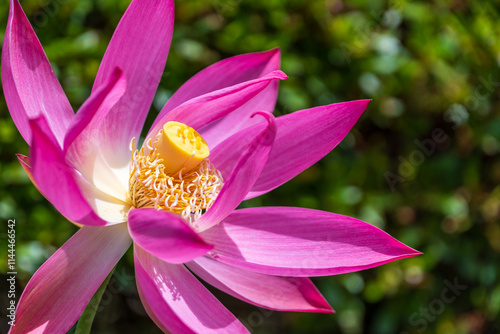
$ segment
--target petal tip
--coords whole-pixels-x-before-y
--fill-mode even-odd
[[[29,165],[29,157],[26,156],[21,154],[15,154],[19,161],[21,162]]]
[[[278,46],[278,47],[273,48],[266,52],[269,53],[271,55],[277,55],[281,56],[281,47]]]
[[[408,252],[407,255],[409,257],[417,256],[421,255],[425,254],[424,253],[412,248],[413,247],[408,246],[404,244],[403,244]]]
[[[267,75],[273,79],[285,80],[289,78],[288,77],[282,70],[275,70],[271,72]]]
[[[362,105],[363,105],[364,109],[366,109],[371,101],[373,100],[371,99],[363,99],[359,100],[351,101],[353,102],[357,102]]]
[[[281,80],[285,80],[289,78],[287,74],[286,74],[282,71],[280,70],[275,71],[277,72],[277,77]]]
[[[423,253],[410,247],[403,244],[405,247],[405,251],[400,253],[402,254],[400,255],[393,260],[396,260],[413,257],[423,255]]]
[[[323,296],[321,302],[319,305],[316,305],[316,309],[312,312],[318,313],[329,314],[335,314],[335,311],[326,300]]]
[[[333,308],[329,307],[330,308],[322,309],[319,311],[317,312],[321,313],[330,314],[335,314],[336,312]]]

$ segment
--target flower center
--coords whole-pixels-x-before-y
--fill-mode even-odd
[[[219,172],[208,159],[209,151],[207,143],[193,128],[178,122],[167,122],[156,136],[156,140],[149,139],[140,150],[135,149],[135,137],[131,141],[132,157],[130,164],[129,193],[130,201],[135,208],[154,208],[179,214],[190,223],[199,218],[214,202],[223,185],[223,179]]]

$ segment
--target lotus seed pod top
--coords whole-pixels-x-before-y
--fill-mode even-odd
[[[188,172],[198,167],[203,160],[209,156],[209,149],[207,144],[203,138],[192,128],[184,124],[174,121],[170,121],[165,124],[160,132],[157,148],[157,152],[164,160],[165,172],[172,175],[181,171]]]

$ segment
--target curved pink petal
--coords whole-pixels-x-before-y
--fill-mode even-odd
[[[73,144],[81,145],[82,137],[89,137],[96,134],[95,131],[99,131],[101,123],[110,110],[123,95],[126,90],[126,80],[122,70],[116,67],[114,71],[102,86],[95,90],[78,111],[69,128],[65,135],[64,146],[65,154]],[[87,154],[86,150],[80,154]]]
[[[368,105],[369,100],[354,101],[334,104],[298,111],[288,115],[282,116],[276,119],[278,129],[275,141],[267,163],[258,179],[253,186],[246,199],[261,195],[270,191],[291,179],[314,164],[338,145],[351,129]],[[235,164],[240,147],[246,147],[253,135],[261,131],[264,125],[258,125],[237,133],[220,144],[214,149],[210,159],[217,166],[221,165],[230,166]]]
[[[214,247],[209,245],[180,218],[171,213],[162,210],[148,209],[134,209],[129,212],[128,219],[128,225],[130,234],[136,244],[153,255],[165,261],[172,263],[185,263],[205,254]]]
[[[122,68],[127,81],[127,91],[106,117],[102,128],[107,130],[101,133],[101,141],[106,159],[111,167],[118,168],[127,165],[130,159],[129,143],[133,137],[139,138],[141,130],[163,72],[168,54],[172,37],[174,17],[174,0],[133,0],[118,25],[101,63],[93,88],[94,92],[106,82],[116,67]]]
[[[105,221],[98,217],[85,199],[78,185],[77,178],[82,177],[75,173],[73,168],[66,163],[62,150],[59,146],[51,132],[47,123],[43,117],[30,121],[32,132],[32,142],[30,151],[30,155],[33,179],[41,192],[56,208],[62,214],[71,221],[86,225],[106,225]]]
[[[188,125],[196,130],[198,130],[211,123],[232,112],[246,103],[269,86],[272,81],[278,79],[283,80],[287,78],[286,74],[278,70],[270,73],[260,78],[248,81],[215,91],[209,93],[192,99],[184,103],[168,113],[151,128],[147,137],[154,137],[165,123],[169,121],[177,121]]]
[[[69,128],[64,141],[64,153],[66,160],[82,174],[89,183],[101,191],[122,201],[126,201],[126,194],[128,190],[128,173],[123,177],[116,176],[113,170],[108,164],[101,150],[103,146],[99,140],[100,134],[107,131],[103,126],[104,120],[110,111],[123,96],[126,90],[127,83],[123,72],[117,67],[102,87],[94,91],[81,107]]]
[[[275,79],[270,82],[268,86],[243,105],[230,113],[200,129],[199,133],[200,133],[207,143],[209,147],[215,147],[220,143],[237,132],[238,132],[253,125],[264,122],[260,119],[250,117],[254,112],[259,110],[273,112],[276,104],[279,85],[279,79]]]
[[[183,265],[169,264],[160,260],[139,247],[135,246],[134,251],[136,279],[138,289],[143,305],[150,316],[164,332],[181,333],[248,333],[245,327],[208,291]]]
[[[99,227],[84,226],[43,264],[33,276],[24,290],[16,310],[15,326],[11,327],[9,334],[42,333],[66,333],[78,319],[91,298],[105,278],[130,246],[131,240],[127,233],[126,226],[122,225]]]
[[[266,193],[286,182],[314,164],[336,147],[349,132],[366,108],[370,100],[360,100],[334,104],[303,110],[281,117],[277,120],[278,124],[278,131],[273,149],[269,157],[268,162],[259,178],[255,183],[246,199]]]
[[[420,253],[408,247],[372,225],[347,216],[309,209],[281,207],[265,207],[239,210],[231,214],[221,223],[202,233],[202,237],[208,242],[215,245],[214,250],[209,254],[219,261],[237,267],[270,275],[297,276],[316,276],[335,275],[367,269],[398,259],[419,255]]]
[[[16,155],[23,169],[31,181],[35,186],[38,190],[38,186],[35,183],[33,178],[31,166],[31,162],[30,158],[20,154],[18,154]]]
[[[39,188],[34,179],[32,173],[31,162],[30,158],[20,154],[16,155],[23,169],[37,190],[41,192],[40,188]],[[70,222],[79,227],[83,226],[82,225],[71,221]]]
[[[58,144],[62,146],[64,135],[68,126],[74,115],[72,108],[65,95],[60,84],[57,79],[40,43],[20,5],[18,0],[11,0],[9,17],[4,40],[2,54],[2,83],[7,104],[13,120],[24,139],[30,145],[32,135],[29,120],[42,115],[46,118],[50,128],[53,133]]]
[[[274,49],[269,51],[239,55],[218,62],[202,70],[180,87],[167,102],[155,121],[154,126],[169,112],[185,102],[199,96],[245,82],[263,77],[271,72],[280,69],[280,49]],[[221,141],[244,128],[255,124],[262,120],[250,119],[251,114],[258,110],[273,112],[276,103],[278,91],[278,80],[273,80],[268,86],[249,101],[234,111],[204,128],[200,131],[210,147],[214,147]]]
[[[202,217],[195,222],[195,228],[199,231],[205,230],[220,222],[238,206],[251,188],[253,184],[260,174],[266,163],[276,135],[276,124],[274,116],[268,112],[256,112],[267,119],[267,127],[263,129],[260,133],[253,137],[250,143],[244,148],[240,150],[235,165],[231,165],[232,169],[228,169],[223,165],[214,163],[225,178],[224,185],[218,196],[213,204]]]
[[[155,124],[165,116],[170,111],[187,101],[202,95],[264,76],[273,71],[280,69],[280,50],[277,48],[272,50],[261,52],[244,54],[228,58],[211,65],[199,72],[183,84],[172,96],[168,101],[156,119]]]
[[[237,298],[260,307],[283,311],[334,313],[328,303],[310,280],[310,279],[302,277],[284,277],[267,275],[230,266],[206,257],[201,257],[187,264],[188,268],[205,281],[215,287]]]

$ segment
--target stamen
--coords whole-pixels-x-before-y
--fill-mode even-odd
[[[168,122],[158,133],[154,142],[150,139],[146,143],[146,148],[136,149],[134,137],[131,142],[132,156],[130,163],[129,194],[131,203],[137,208],[153,208],[169,211],[181,215],[187,222],[192,223],[211,207],[218,195],[223,185],[223,180],[219,172],[207,158],[209,154],[208,146],[201,136],[193,129],[181,123],[175,122]]]

